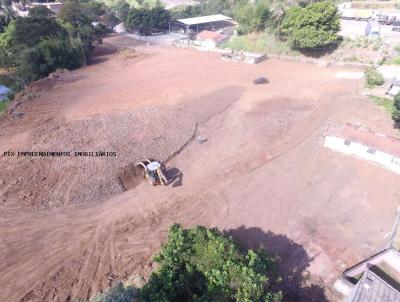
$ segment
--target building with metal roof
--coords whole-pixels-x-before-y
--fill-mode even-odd
[[[400,254],[394,247],[390,247],[383,250],[348,269],[343,273],[343,277],[335,282],[335,288],[346,296],[345,302],[400,302]]]
[[[367,269],[363,274],[361,278],[357,284],[352,294],[347,301],[351,302],[400,302],[400,292],[386,280],[370,269]]]
[[[232,18],[225,16],[221,14],[219,14],[215,15],[204,16],[189,18],[181,19],[177,19],[177,21],[185,25],[190,26],[203,24],[210,23],[225,21],[232,21]]]

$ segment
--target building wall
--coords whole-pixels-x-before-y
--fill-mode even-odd
[[[353,156],[361,159],[378,165],[396,173],[400,174],[400,158],[394,156],[390,154],[377,150],[372,149],[367,146],[357,142],[347,141],[351,144],[345,144],[346,140],[343,138],[331,136],[326,136],[324,146],[335,151],[337,151],[347,155]]]
[[[212,51],[216,48],[217,44],[215,41],[207,39],[208,40],[199,41],[200,47],[204,50],[208,51]]]

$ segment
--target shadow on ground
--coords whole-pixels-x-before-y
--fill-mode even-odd
[[[279,273],[283,280],[282,285],[280,287],[284,295],[284,301],[297,302],[327,302],[328,300],[324,292],[324,288],[316,284],[309,284],[308,279],[307,268],[312,260],[308,255],[303,246],[294,242],[283,235],[277,235],[271,232],[265,232],[261,229],[257,227],[248,228],[242,226],[236,229],[227,230],[225,233],[231,236],[239,242],[244,247],[248,249],[253,249],[264,248],[279,258]]]
[[[117,52],[117,48],[114,46],[107,44],[97,44],[92,51],[91,50],[90,57],[88,63],[88,65],[92,65],[101,63],[107,61],[107,60],[106,56],[114,53]]]
[[[317,59],[331,54],[337,50],[343,42],[343,38],[341,36],[337,41],[337,42],[325,47],[320,48],[308,49],[298,49],[298,51],[302,54],[307,57],[315,58]]]
[[[170,185],[173,187],[178,187],[183,185],[183,173],[178,169],[174,167],[170,168],[168,168],[165,173],[165,175],[168,180],[168,185]]]

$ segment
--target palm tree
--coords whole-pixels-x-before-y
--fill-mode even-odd
[[[275,28],[278,28],[283,20],[285,13],[286,8],[283,3],[275,3],[271,8],[271,19]]]

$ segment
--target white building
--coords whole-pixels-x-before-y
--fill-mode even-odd
[[[225,41],[226,41],[228,37],[218,32],[211,31],[207,30],[204,30],[198,34],[196,38],[195,45],[199,46],[202,49],[208,51],[212,51]]]
[[[332,150],[372,163],[382,167],[393,172],[400,174],[400,140],[396,138],[390,137],[372,132],[363,128],[357,127],[351,125],[347,125],[342,128],[328,128],[325,134],[325,139],[324,146]]]

